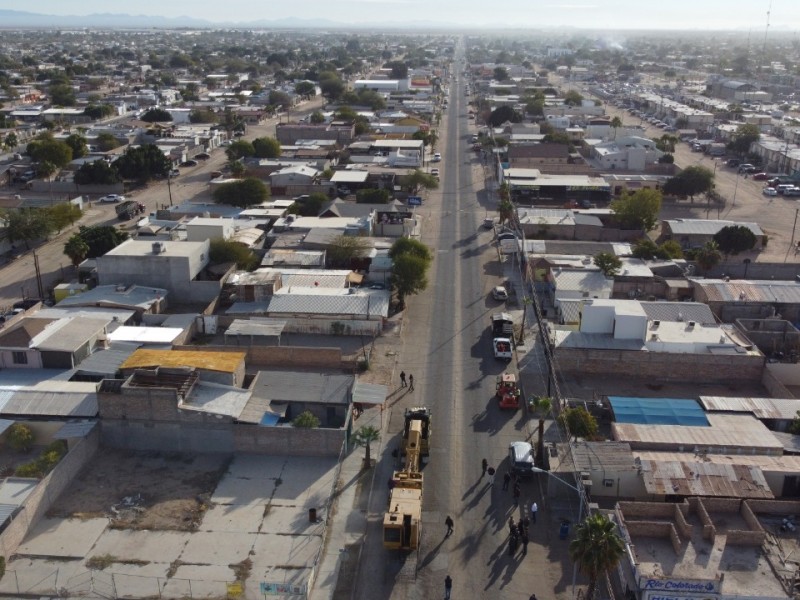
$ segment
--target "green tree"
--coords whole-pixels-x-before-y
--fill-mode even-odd
[[[238,269],[251,270],[258,267],[260,261],[256,255],[246,246],[238,242],[221,238],[214,238],[210,240],[209,259],[213,265],[222,264],[236,263]]]
[[[632,193],[626,192],[619,198],[611,202],[611,209],[617,220],[622,227],[628,229],[639,229],[645,231],[650,231],[656,226],[661,206],[662,196],[659,190],[643,189]]]
[[[58,233],[67,227],[72,225],[79,220],[82,214],[80,207],[68,202],[62,202],[41,210],[45,210],[48,216],[48,219],[53,229]]]
[[[128,238],[128,233],[118,229],[113,226],[80,226],[78,234],[90,248],[85,258],[96,258],[105,254],[112,249],[120,244]]]
[[[399,61],[393,61],[384,65],[385,69],[386,68],[392,69],[389,76],[392,79],[404,79],[408,78],[408,66],[405,62]]]
[[[388,253],[389,257],[394,260],[404,255],[410,255],[418,257],[427,262],[431,262],[433,258],[430,248],[423,243],[415,239],[409,238],[398,238],[393,244]]]
[[[329,200],[328,196],[320,192],[315,192],[307,196],[298,199],[289,207],[288,212],[292,214],[303,216],[309,216],[316,217],[322,208]]]
[[[63,83],[57,83],[49,87],[49,92],[51,104],[58,106],[72,106],[75,104],[76,100],[74,91],[71,85]]]
[[[58,170],[55,164],[46,160],[39,163],[36,168],[38,176],[44,179],[49,180]]]
[[[706,168],[701,166],[690,166],[685,169],[675,176],[667,180],[664,185],[663,190],[665,194],[683,197],[689,196],[693,200],[695,195],[708,192],[712,189],[714,176],[713,172]]]
[[[493,77],[496,81],[501,82],[507,81],[509,79],[509,75],[507,69],[501,66],[499,66],[494,68]]]
[[[88,151],[86,140],[87,139],[78,134],[71,134],[65,139],[65,143],[72,149],[72,158],[74,159],[81,158],[87,155]]]
[[[15,423],[10,426],[6,435],[6,440],[10,448],[16,452],[21,453],[29,452],[33,447],[35,440],[34,433],[30,427],[21,423]]]
[[[673,240],[668,240],[659,245],[659,250],[669,259],[679,259],[683,258],[683,253],[682,249],[680,245],[677,241]]]
[[[369,188],[356,191],[356,202],[364,204],[386,204],[391,200],[391,196],[388,190],[384,189],[376,189]]]
[[[97,147],[100,152],[107,152],[122,145],[122,142],[118,140],[115,136],[109,133],[104,132],[97,135],[96,142]]]
[[[610,122],[610,126],[614,131],[614,138],[612,139],[616,139],[618,129],[623,126],[623,122],[618,116],[614,116]]]
[[[561,426],[566,428],[570,436],[588,438],[592,438],[596,436],[599,428],[596,419],[583,407],[566,408],[558,417],[559,423]]]
[[[311,124],[321,124],[325,122],[325,118],[323,114],[318,110],[317,110],[310,114],[309,120]]]
[[[397,293],[399,304],[401,308],[405,306],[405,298],[409,295],[418,293],[426,289],[428,284],[427,275],[427,271],[430,263],[417,256],[411,255],[402,255],[393,260],[392,274],[391,281],[394,288]]]
[[[115,166],[109,165],[105,160],[97,160],[89,163],[85,163],[79,167],[74,176],[74,182],[78,185],[90,185],[94,184],[103,185],[112,185],[121,181],[119,174]]]
[[[84,110],[84,114],[94,120],[98,120],[113,115],[115,111],[113,106],[106,104],[96,105],[98,104],[89,104]]]
[[[800,410],[796,411],[796,415],[791,422],[788,427],[788,432],[795,435],[800,435]]]
[[[366,256],[370,246],[366,239],[362,237],[345,235],[339,235],[331,240],[326,249],[326,263],[328,268],[337,269],[353,269],[353,262]]]
[[[620,258],[609,252],[600,252],[593,257],[593,262],[601,271],[606,277],[613,277],[618,273],[622,266],[622,262]]]
[[[77,268],[81,262],[86,259],[90,249],[86,241],[82,238],[80,234],[73,234],[64,245],[64,254],[69,257],[73,266]]]
[[[756,237],[748,227],[741,225],[732,225],[724,227],[717,232],[713,237],[720,251],[726,255],[736,255],[741,252],[751,250],[755,245],[757,241]]]
[[[3,218],[6,223],[6,237],[9,242],[13,244],[19,242],[25,243],[26,248],[30,248],[30,242],[43,239],[49,235],[52,230],[52,226],[47,212],[38,209],[30,208],[23,208],[14,210],[5,211]]]
[[[564,98],[564,103],[569,106],[580,106],[584,98],[580,93],[574,90],[570,90],[565,93]]]
[[[295,86],[295,93],[300,96],[308,98],[316,95],[316,87],[313,82],[307,81],[300,81]]]
[[[262,203],[269,199],[269,192],[267,188],[261,180],[254,178],[246,178],[241,180],[225,184],[219,185],[214,191],[212,196],[217,203],[230,205],[242,208],[245,208]]]
[[[216,113],[212,110],[208,108],[199,108],[191,111],[189,117],[190,123],[216,123],[218,120]]]
[[[279,158],[281,155],[281,146],[277,139],[270,137],[261,137],[253,140],[252,145],[256,157],[261,158]]]
[[[319,418],[309,411],[306,410],[293,419],[292,426],[296,428],[305,428],[312,429],[320,427],[320,422]]]
[[[492,110],[489,116],[488,123],[494,127],[498,127],[506,122],[518,123],[522,121],[522,116],[514,108],[504,105]]]
[[[238,140],[231,143],[231,145],[227,148],[226,153],[227,157],[231,160],[237,160],[244,157],[250,157],[255,156],[255,149],[252,142],[245,140]]]
[[[126,153],[113,163],[119,174],[123,179],[136,180],[144,183],[154,178],[167,176],[172,167],[171,162],[155,144],[148,144],[135,148],[129,148]]]
[[[143,114],[140,118],[140,120],[151,123],[160,122],[169,122],[173,120],[171,114],[167,111],[163,109],[157,108],[152,108]]]
[[[759,140],[761,135],[759,127],[753,124],[743,124],[738,126],[734,139],[727,145],[727,149],[741,156],[745,155],[749,152],[751,145]]]
[[[502,199],[498,206],[499,220],[501,225],[506,222],[514,222],[515,208],[512,202],[507,199]]]
[[[592,599],[600,579],[617,566],[625,553],[625,546],[622,540],[616,532],[616,527],[604,513],[597,513],[587,517],[578,527],[575,538],[570,542],[569,549],[570,558],[589,579],[589,584],[586,596],[588,600]]]
[[[674,164],[675,160],[674,155],[669,153],[666,153],[659,157],[658,162],[660,164]]]
[[[416,169],[407,175],[400,177],[400,183],[401,187],[413,195],[415,195],[422,189],[431,190],[438,189],[439,185],[437,178],[418,169]]]
[[[282,91],[278,90],[273,90],[269,92],[268,101],[271,106],[278,106],[284,109],[289,109],[292,105],[292,99],[290,95]]]
[[[18,139],[15,133],[12,132],[7,134],[3,140],[3,146],[9,149],[14,149],[18,144]]]
[[[371,468],[372,465],[370,447],[371,449],[371,443],[377,441],[380,437],[380,431],[376,427],[367,425],[359,428],[353,435],[353,442],[358,446],[363,446],[365,450],[364,468]]]
[[[59,168],[65,167],[73,158],[72,149],[64,142],[52,139],[52,137],[43,137],[28,144],[26,151],[29,156],[36,162],[49,162]]]
[[[708,271],[718,264],[722,260],[722,255],[716,242],[714,240],[707,242],[693,253],[694,259],[697,263],[704,271]]]

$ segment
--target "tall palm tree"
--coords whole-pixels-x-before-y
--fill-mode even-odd
[[[614,141],[616,138],[618,128],[622,127],[623,123],[621,119],[617,116],[614,116],[610,122],[610,126],[614,131]]]
[[[586,596],[587,600],[591,600],[594,595],[598,582],[603,575],[617,566],[625,552],[624,543],[615,530],[615,524],[611,522],[605,514],[598,513],[587,517],[577,530],[575,538],[570,542],[569,549],[570,557],[578,566],[582,573],[589,577],[589,584]]]
[[[380,431],[376,427],[367,425],[368,426],[363,426],[356,431],[353,437],[353,441],[357,445],[365,447],[365,451],[364,468],[371,468],[371,459],[370,444],[374,441],[378,440],[380,436]]]

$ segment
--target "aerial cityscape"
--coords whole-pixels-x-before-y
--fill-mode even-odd
[[[0,598],[411,600],[787,600],[800,598],[800,43],[800,5],[777,1],[734,6],[718,1],[648,5],[625,0],[576,4],[509,2],[500,10],[478,2],[358,1],[252,6],[250,2],[146,2],[117,7],[90,0],[0,9]]]

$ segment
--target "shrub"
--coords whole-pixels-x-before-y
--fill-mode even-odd
[[[17,452],[22,453],[30,451],[35,441],[35,437],[31,428],[23,424],[16,423],[9,428],[9,432],[7,436],[7,442],[12,449]]]
[[[309,411],[305,411],[297,416],[292,422],[292,426],[298,428],[318,428],[320,425],[320,420],[314,415]]]

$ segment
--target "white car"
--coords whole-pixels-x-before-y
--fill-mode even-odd
[[[501,285],[502,286],[495,286],[492,291],[492,295],[495,300],[502,301],[506,301],[508,298],[508,293],[505,287]]]
[[[101,203],[116,203],[124,201],[125,197],[121,195],[114,194],[110,194],[100,198],[99,201]]]
[[[766,196],[777,196],[778,194],[777,190],[775,188],[771,187],[766,187],[762,189],[762,194]]]
[[[430,174],[438,179],[440,177],[440,173],[438,168],[432,168]]]
[[[432,160],[434,162],[440,162],[442,159],[441,153],[437,153],[434,153]]]

